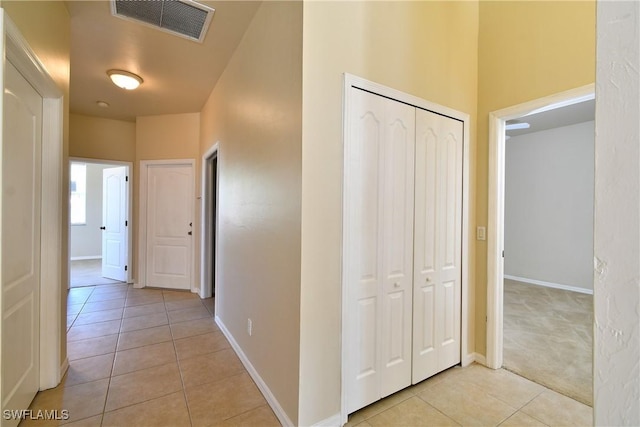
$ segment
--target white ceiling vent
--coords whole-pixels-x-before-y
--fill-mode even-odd
[[[203,42],[214,12],[214,9],[191,0],[111,0],[112,15],[135,21],[194,41]]]

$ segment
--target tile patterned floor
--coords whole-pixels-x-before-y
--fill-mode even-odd
[[[347,426],[367,427],[372,426],[551,426],[592,426],[592,408],[505,370],[492,370],[480,365],[475,364],[465,368],[455,367],[351,414]]]
[[[126,285],[106,285],[71,289],[68,299],[68,352],[70,367],[60,386],[37,394],[31,410],[69,410],[70,419],[66,421],[22,421],[21,426],[56,426],[62,424],[79,427],[110,426],[168,426],[280,426],[277,419],[213,320],[213,299],[201,300],[191,293],[148,289],[135,289]],[[360,410],[350,416],[348,426],[445,426],[449,425],[490,426],[519,426],[592,425],[591,408],[504,370],[490,370],[478,364],[465,368],[453,368]]]
[[[90,427],[95,426],[280,426],[279,422],[213,319],[213,299],[200,300],[194,293],[137,288],[124,284],[74,288],[70,290],[68,298],[68,353],[70,367],[60,386],[38,393],[31,406],[32,410],[68,409],[70,417],[67,421],[24,420],[20,426],[55,426],[61,424]]]

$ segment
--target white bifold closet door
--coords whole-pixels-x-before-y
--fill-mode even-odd
[[[462,122],[352,87],[349,106],[345,166],[344,272],[347,289],[346,331],[347,337],[347,411],[352,412],[460,362],[460,343],[462,155]]]
[[[419,382],[460,362],[461,352],[460,335],[461,331],[462,193],[462,168],[463,124],[457,120],[416,108],[415,208],[414,273],[413,284],[414,293],[413,306],[413,383]]]
[[[413,220],[415,117],[416,108],[353,88],[354,94],[351,113],[350,140],[346,166],[350,182],[345,189],[349,207],[346,234],[346,273],[348,277],[349,310],[347,324],[351,345],[347,351],[350,376],[348,407],[352,412],[411,384],[411,342],[413,262]]]

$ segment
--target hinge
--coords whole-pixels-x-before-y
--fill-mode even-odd
[[[502,256],[504,259],[505,254],[504,249],[502,252]]]
[[[125,220],[125,226],[128,226],[128,220]]]
[[[125,265],[124,270],[127,271],[128,271],[128,267],[129,266]]]
[[[129,178],[127,175],[125,178],[125,182],[128,182]]]

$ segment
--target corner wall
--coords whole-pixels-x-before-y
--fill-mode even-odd
[[[598,5],[598,52],[596,94],[596,131],[595,154],[596,159],[595,210],[595,275],[594,294],[595,316],[594,345],[594,422],[596,426],[640,426],[640,187],[640,127],[638,121],[640,114],[640,3],[633,1],[601,1]]]
[[[488,114],[494,111],[595,82],[595,1],[480,1],[480,14],[478,56],[478,116],[477,169],[475,175],[475,191],[477,195],[477,214],[471,228],[488,225]],[[480,241],[476,243],[476,352],[486,355],[487,276],[487,242]]]
[[[302,2],[267,1],[262,3],[242,40],[202,111],[200,149],[201,156],[215,143],[219,142],[218,280],[216,290],[217,316],[228,330],[294,425],[305,425],[298,418],[298,389],[300,280],[301,128],[302,86]],[[251,317],[253,324],[252,336],[247,333],[247,321]]]
[[[471,118],[470,153],[471,176],[475,175],[475,133],[477,94],[478,3],[441,1],[417,2],[339,2],[307,1],[304,5],[303,82],[302,217],[302,273],[300,337],[300,425],[337,423],[341,405],[341,315],[342,187],[343,166],[342,117],[343,73],[349,73],[469,114]],[[470,196],[470,218],[475,218],[473,190]],[[471,277],[469,302],[473,302],[473,277]],[[473,267],[474,247],[473,241],[470,248],[470,260]],[[472,326],[469,346],[474,348]]]

